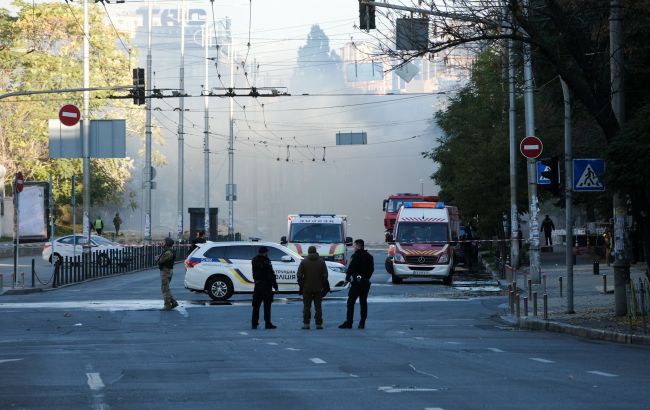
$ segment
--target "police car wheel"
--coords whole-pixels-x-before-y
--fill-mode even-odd
[[[97,256],[97,264],[102,267],[110,265],[110,259],[108,255],[103,253],[98,255]]]
[[[217,276],[209,279],[206,285],[206,291],[211,298],[216,301],[221,301],[228,300],[232,296],[234,292],[234,288],[232,283],[228,277],[222,276]]]

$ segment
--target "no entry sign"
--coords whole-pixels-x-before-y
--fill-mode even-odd
[[[73,126],[77,124],[80,120],[81,116],[80,110],[74,105],[69,104],[62,107],[59,111],[59,119],[62,124],[68,126]]]
[[[540,139],[534,136],[530,136],[523,138],[520,144],[520,150],[522,154],[527,158],[532,159],[536,158],[540,156],[543,150],[543,145]]]

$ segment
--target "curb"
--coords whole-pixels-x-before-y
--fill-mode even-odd
[[[22,289],[11,289],[3,290],[5,291],[0,290],[0,296],[5,295],[22,295],[36,293],[42,292],[44,290],[41,288],[26,288]]]
[[[650,336],[627,334],[578,326],[562,323],[529,318],[513,318],[508,321],[521,328],[532,330],[539,330],[567,334],[589,339],[606,341],[627,344],[650,346]]]

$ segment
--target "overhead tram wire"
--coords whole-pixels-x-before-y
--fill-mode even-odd
[[[105,11],[111,25],[115,33],[123,47],[128,54],[129,58],[129,69],[131,66],[131,60],[132,56],[131,49],[127,47],[125,43],[122,39],[112,20],[104,1],[102,0],[100,2],[102,5]]]

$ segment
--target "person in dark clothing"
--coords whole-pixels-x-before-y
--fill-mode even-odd
[[[190,253],[192,253],[198,246],[197,244],[206,242],[205,238],[204,234],[205,235],[204,231],[200,230],[202,231],[197,231],[196,236],[196,237],[191,240],[191,246],[189,252]]]
[[[550,218],[547,214],[541,224],[540,231],[543,231],[545,236],[547,246],[552,246],[552,231],[556,229],[553,222]]]
[[[171,293],[169,286],[173,275],[173,268],[176,254],[173,248],[174,242],[170,237],[165,238],[163,252],[157,257],[155,261],[159,265],[161,280],[161,289],[164,300],[164,310],[171,310],[178,306],[178,304]]]
[[[254,288],[252,304],[253,308],[252,317],[252,329],[257,329],[259,321],[259,311],[262,301],[264,304],[264,317],[266,329],[275,329],[276,327],[271,321],[271,306],[273,299],[273,289],[278,292],[278,286],[272,264],[268,256],[268,248],[261,246],[258,251],[258,255],[252,259],[252,267],[254,283]]]
[[[319,255],[315,246],[309,246],[307,257],[302,260],[297,271],[297,278],[303,298],[303,329],[309,329],[311,317],[311,305],[313,300],[315,312],[314,317],[317,329],[322,329],[323,320],[322,313],[322,300],[324,285],[328,278],[328,272],[326,263]]]
[[[359,329],[364,329],[367,316],[367,299],[371,283],[370,279],[374,271],[374,258],[364,248],[364,242],[361,238],[354,241],[355,252],[352,256],[347,271],[346,280],[351,283],[348,296],[347,305],[346,321],[339,325],[339,328],[346,329],[352,328],[354,312],[354,305],[359,298],[360,308],[360,320],[358,326]]]

